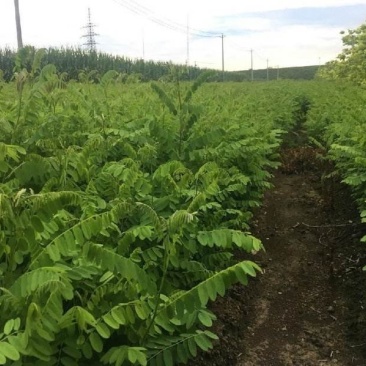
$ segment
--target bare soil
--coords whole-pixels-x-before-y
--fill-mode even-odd
[[[282,366],[324,366],[328,365],[343,366],[366,366],[366,273],[361,270],[366,264],[366,250],[360,240],[365,231],[347,188],[333,179],[322,179],[325,166],[318,163],[316,157],[317,151],[307,148],[284,149],[282,169],[274,172],[273,187],[265,196],[263,206],[256,212],[253,227],[254,234],[263,241],[266,250],[252,257],[262,268],[264,272],[245,287],[237,285],[226,296],[210,306],[218,317],[213,330],[221,338],[212,351],[198,356],[190,365]]]

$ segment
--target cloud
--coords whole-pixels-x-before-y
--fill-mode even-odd
[[[270,30],[274,23],[273,20],[262,16],[250,16],[245,15],[241,16],[234,16],[220,17],[217,21],[217,28],[223,32],[228,35],[243,34],[250,32]]]
[[[286,9],[271,11],[261,12],[260,16],[270,21],[282,24],[301,25],[341,26],[354,25],[355,23],[362,23],[366,18],[366,2],[365,4],[341,6],[342,7],[332,7],[324,8],[314,7],[291,9]],[[245,13],[236,16],[239,18],[246,16],[256,17],[259,13],[252,13],[249,15]]]
[[[362,4],[366,4],[365,0],[295,0],[263,0],[249,1],[227,0],[225,2],[209,1],[186,0],[185,2],[175,2],[168,0],[162,1],[154,1],[154,8],[162,13],[164,12],[168,14],[174,12],[178,13],[203,14],[208,13],[212,16],[224,16],[258,12],[264,12],[287,9],[310,8],[320,8],[350,6]],[[150,0],[140,0],[139,2],[150,8],[152,7]]]
[[[241,69],[250,67],[250,49],[254,49],[256,67],[265,67],[267,59],[282,66],[316,64],[320,56],[323,62],[335,58],[342,48],[340,33],[341,29],[354,28],[360,25],[366,12],[366,0],[263,0],[249,1],[227,0],[223,2],[203,0],[189,0],[176,2],[164,0],[111,0],[62,0],[33,0],[21,2],[21,8],[24,42],[40,46],[81,45],[84,41],[81,36],[86,33],[87,7],[91,8],[93,21],[97,26],[95,31],[101,35],[96,39],[100,50],[133,58],[141,58],[144,51],[146,59],[167,60],[183,63],[187,60],[187,38],[186,31],[187,17],[191,34],[201,30],[215,32],[218,36],[225,33],[225,63],[227,69]],[[189,38],[189,56],[191,64],[221,68],[221,38],[202,38],[192,35]],[[7,45],[16,46],[13,0],[2,0],[0,12],[0,47]],[[176,32],[153,23],[144,16],[138,15],[122,6],[126,2],[147,15],[168,21],[182,31]]]

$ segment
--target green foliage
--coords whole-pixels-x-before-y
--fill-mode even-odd
[[[342,31],[343,50],[337,57],[337,59],[329,62],[319,70],[318,77],[330,80],[344,79],[362,85],[366,84],[366,79],[365,64],[366,66],[365,49],[366,24],[363,24],[355,29],[346,32]]]
[[[327,154],[327,159],[331,160],[335,166],[335,170],[332,174],[342,178],[342,182],[350,186],[361,215],[361,222],[365,222],[366,198],[366,137],[365,121],[366,117],[364,109],[366,98],[364,90],[358,87],[338,83],[329,84],[318,84],[318,89],[309,91],[313,94],[311,109],[308,115],[307,130],[316,142]],[[349,32],[347,39],[349,46],[356,46],[361,40],[364,27],[355,32]],[[353,57],[350,52],[349,58]],[[364,237],[361,241],[366,241]],[[323,88],[326,88],[326,94]]]
[[[99,75],[103,75],[111,70],[118,73],[118,81],[127,84],[133,84],[144,81],[158,80],[164,78],[169,78],[169,74],[172,66],[169,62],[158,62],[150,60],[133,60],[123,56],[122,57],[100,52],[91,52],[78,48],[51,48],[38,50],[30,46],[26,46],[18,52],[7,48],[0,50],[0,68],[4,73],[4,80],[9,81],[12,79],[14,70],[18,71],[25,69],[29,72],[39,70],[49,64],[54,64],[61,74],[67,74],[68,80],[79,80],[83,82],[87,80],[99,81]],[[199,75],[208,70],[191,66],[181,65],[175,65],[180,70],[184,80],[195,80]]]
[[[177,154],[179,159],[184,159],[183,155],[186,154],[184,150],[186,146],[184,146],[188,139],[190,134],[190,130],[199,117],[199,109],[191,104],[192,97],[198,89],[208,78],[215,73],[209,72],[201,74],[183,96],[183,91],[181,86],[180,79],[179,70],[173,69],[172,74],[173,81],[176,86],[174,91],[176,95],[176,103],[173,102],[173,98],[167,95],[163,89],[158,84],[154,83],[152,84],[152,88],[159,97],[162,103],[167,107],[169,111],[174,117],[176,126],[175,129],[177,132],[177,138],[173,143],[177,144],[178,148]]]
[[[153,83],[154,93],[139,82],[129,86],[119,82],[119,74],[113,71],[103,74],[89,71],[83,74],[85,84],[66,82],[66,77],[51,64],[37,70],[32,77],[22,69],[11,84],[5,86],[7,97],[0,112],[1,141],[0,146],[0,312],[5,315],[0,321],[0,364],[15,362],[20,365],[73,365],[89,363],[116,365],[170,365],[194,357],[199,349],[207,351],[217,337],[208,330],[216,317],[208,308],[208,303],[223,295],[234,282],[246,283],[261,270],[252,262],[234,260],[233,250],[254,253],[263,248],[261,242],[251,235],[249,229],[253,208],[258,206],[265,191],[270,185],[270,170],[278,166],[278,151],[283,135],[295,124],[292,119],[294,104],[285,87],[266,90],[261,86],[244,90],[242,85],[203,84],[211,75],[203,75],[193,84],[182,82],[180,72],[172,74],[173,83]]]

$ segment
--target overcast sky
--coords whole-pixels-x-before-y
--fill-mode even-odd
[[[268,60],[270,67],[278,67],[312,65],[325,62],[335,58],[342,49],[340,30],[354,29],[366,21],[366,0],[187,0],[181,1],[163,0],[19,0],[21,13],[24,43],[39,47],[80,46],[86,41],[81,36],[87,32],[83,27],[87,24],[88,7],[91,9],[92,22],[96,25],[95,30],[99,35],[96,39],[100,51],[127,56],[134,59],[141,58],[185,63],[188,57],[190,65],[196,64],[202,67],[221,68],[221,39],[219,35],[224,34],[225,69],[230,70],[250,69],[250,50],[253,49],[254,68],[265,68]],[[16,37],[13,0],[0,0],[0,47],[16,48]],[[190,30],[187,43],[187,23]],[[189,57],[187,50],[189,43]]]

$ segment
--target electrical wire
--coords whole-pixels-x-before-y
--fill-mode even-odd
[[[213,37],[221,37],[221,34],[215,32],[207,31],[203,31],[199,29],[193,27],[189,27],[189,29],[195,32],[206,36]],[[150,13],[154,13],[152,10],[140,4],[133,0],[126,0],[128,1],[131,3],[132,3]],[[165,18],[167,21],[179,27],[183,27],[186,31],[186,26],[183,25],[174,21]]]
[[[164,26],[166,25],[174,27],[177,30],[182,31],[186,34],[187,30],[191,30],[191,32],[190,33],[197,36],[204,37],[218,37],[220,36],[216,33],[210,32],[200,30],[195,28],[189,27],[173,21],[167,18],[161,18],[163,17],[158,18],[150,14],[154,14],[154,12],[150,9],[140,4],[133,0],[122,0],[123,2],[128,3],[133,6],[137,9],[142,12],[149,17],[153,16],[152,17],[159,22],[157,23]],[[194,32],[192,32],[193,29]]]
[[[228,36],[227,38],[227,42],[226,43],[229,47],[237,49],[244,52],[250,52],[251,50],[239,45],[231,40]]]
[[[258,57],[263,60],[266,61],[268,60],[268,57],[264,57],[261,53],[260,54],[256,48],[255,52]]]
[[[191,35],[195,37],[210,38],[217,38],[222,36],[217,33],[209,32],[200,30],[183,25],[175,22],[166,18],[159,17],[155,16],[153,11],[135,1],[131,0],[112,0],[117,4],[127,9],[137,15],[145,17],[152,22],[156,24],[171,30],[182,33]]]

